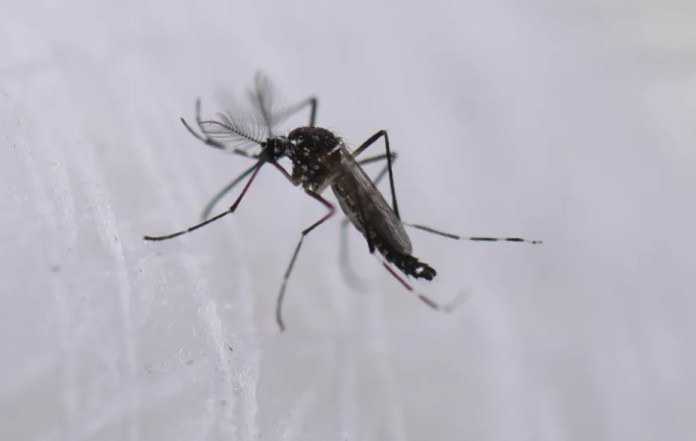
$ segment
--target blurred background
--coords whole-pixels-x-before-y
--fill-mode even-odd
[[[0,7],[0,438],[6,440],[690,440],[696,437],[695,323],[696,175],[696,4],[688,1],[552,1],[308,2],[235,1],[5,2]],[[338,216],[308,236],[289,284],[285,307],[286,333],[279,333],[274,320],[275,297],[300,232],[325,211],[270,167],[263,168],[236,214],[195,233],[166,242],[145,243],[141,236],[168,233],[194,224],[210,197],[250,163],[201,144],[182,128],[179,118],[193,119],[195,99],[202,98],[204,117],[225,108],[246,109],[245,92],[260,69],[278,86],[280,103],[291,104],[314,94],[319,97],[318,125],[335,130],[353,147],[384,128],[400,158],[394,167],[403,219],[464,235],[522,236],[545,241],[543,245],[457,242],[414,230],[414,254],[439,270],[437,280],[417,287],[442,302],[464,291],[468,300],[453,314],[434,313],[406,291],[372,258],[358,232],[350,230],[350,264],[365,286],[359,293],[341,277]],[[284,129],[304,124],[305,116],[297,116]]]

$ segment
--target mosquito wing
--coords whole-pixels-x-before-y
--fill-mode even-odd
[[[406,254],[412,254],[412,245],[403,225],[375,185],[348,151],[343,148],[338,151],[340,155],[340,171],[334,179],[331,185],[334,193],[342,209],[357,229],[365,236],[372,234],[382,241],[386,242],[395,249]]]
[[[267,137],[272,137],[274,128],[281,120],[276,108],[276,100],[277,92],[272,82],[262,72],[257,72],[254,81],[254,89],[250,91],[249,95],[255,111],[260,119],[264,123]]]

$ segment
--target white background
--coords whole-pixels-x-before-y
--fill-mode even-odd
[[[575,1],[403,2],[61,1],[3,1],[0,16],[0,439],[7,440],[690,440],[696,437],[695,323],[696,177],[696,8],[692,1]],[[275,295],[300,231],[323,214],[323,209],[269,167],[263,169],[236,215],[189,236],[162,243],[143,243],[142,234],[165,234],[196,222],[206,200],[249,163],[197,143],[182,127],[178,117],[193,118],[195,97],[202,97],[205,115],[211,115],[227,101],[215,97],[234,93],[240,105],[257,69],[272,77],[287,105],[314,93],[320,97],[318,121],[355,146],[379,129],[387,129],[400,158],[394,171],[403,218],[462,234],[520,235],[545,241],[541,246],[457,242],[413,231],[415,254],[438,269],[437,281],[418,286],[443,302],[464,290],[469,298],[455,314],[434,313],[402,289],[367,252],[364,241],[351,230],[351,263],[366,283],[366,293],[351,291],[341,276],[338,254],[339,221],[328,222],[307,238],[288,290],[285,314],[288,330],[281,335],[274,322]]]

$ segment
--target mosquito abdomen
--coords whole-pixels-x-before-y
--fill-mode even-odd
[[[415,278],[421,278],[430,281],[435,277],[437,273],[435,269],[411,255],[400,252],[388,244],[379,242],[375,243],[375,247],[386,260],[394,265],[404,273]]]

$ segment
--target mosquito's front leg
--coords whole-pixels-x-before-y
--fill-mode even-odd
[[[310,97],[297,104],[284,110],[284,111],[279,114],[278,120],[281,121],[287,118],[300,111],[304,108],[308,106],[310,107],[309,123],[309,127],[315,127],[316,121],[316,116],[318,104],[318,99],[315,97]]]
[[[221,218],[229,214],[234,213],[245,194],[261,168],[265,161],[262,159],[255,164],[251,176],[238,197],[232,205],[225,211],[213,217],[188,228],[174,233],[162,236],[144,236],[144,240],[155,241],[160,241],[174,238],[184,234],[192,232]],[[248,170],[241,175],[243,177],[250,171]]]

